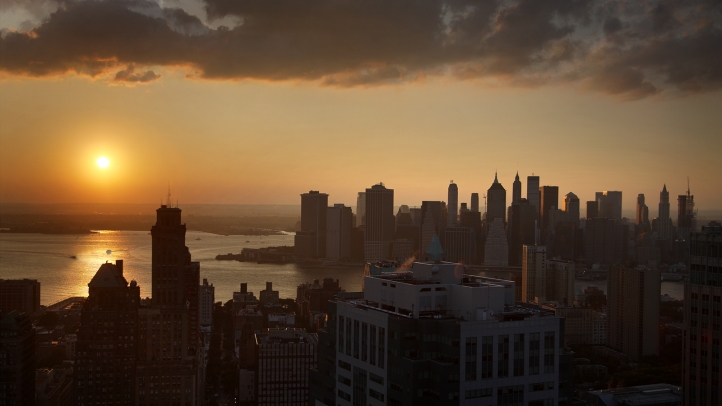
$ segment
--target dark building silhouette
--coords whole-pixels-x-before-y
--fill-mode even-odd
[[[638,226],[643,226],[649,223],[649,218],[648,207],[645,203],[645,198],[644,194],[638,194],[637,200],[636,211],[636,215],[635,224]]]
[[[599,203],[595,200],[596,201],[587,201],[586,204],[586,220],[594,218],[599,217],[598,204]]]
[[[619,221],[622,219],[622,191],[604,191],[602,192],[596,192],[595,196],[598,204],[598,217],[605,217]]]
[[[326,212],[328,204],[328,195],[317,191],[311,191],[308,193],[301,194],[301,230],[296,234],[294,247],[296,255],[307,257],[325,257],[326,245],[326,228],[327,216]]]
[[[29,316],[17,310],[7,312],[3,310],[0,315],[0,405],[35,405],[35,373],[36,351],[36,333]]]
[[[551,233],[550,227],[551,223],[550,218],[550,211],[552,208],[559,209],[559,191],[558,186],[544,186],[540,188],[540,205],[541,203],[539,214],[541,235],[545,237],[546,235]]]
[[[334,260],[351,257],[351,234],[353,226],[353,214],[351,208],[339,203],[327,208],[326,212],[327,216],[326,223],[326,248],[325,257]]]
[[[696,214],[694,210],[694,196],[690,194],[690,190],[688,188],[686,195],[678,195],[678,213],[677,230],[678,238],[689,242],[690,233],[695,231],[696,227]]]
[[[395,226],[395,219],[393,210],[394,190],[386,188],[382,182],[366,190],[364,249],[365,260],[372,261],[387,259],[390,255],[391,245],[394,238]]]
[[[521,198],[521,193],[522,185],[517,171],[513,184],[512,203],[512,204],[520,201],[522,197]]]
[[[537,217],[541,206],[540,203],[540,177],[532,175],[527,177],[527,199],[530,205],[534,206]]]
[[[458,188],[456,184],[452,180],[448,188],[448,213],[447,226],[451,227],[457,224],[458,220]]]
[[[672,237],[672,224],[670,216],[670,210],[669,193],[666,188],[666,183],[660,193],[660,199],[658,207],[658,216],[656,220],[656,226],[657,238],[660,240],[670,240]]]
[[[518,203],[512,203],[511,210],[511,217],[509,223],[509,266],[522,266],[522,252],[523,245],[533,245],[535,242],[535,223],[537,216],[535,208],[531,205],[527,199],[522,198]]]
[[[490,224],[495,218],[500,218],[505,225],[507,220],[506,217],[507,206],[506,201],[506,190],[499,181],[496,173],[494,181],[487,192],[487,203],[486,224]]]
[[[470,211],[460,213],[460,218],[459,227],[467,227],[472,229],[474,233],[475,245],[475,255],[472,264],[482,264],[483,262],[484,241],[482,227],[481,213],[477,211]]]
[[[479,212],[479,194],[477,193],[473,193],[471,194],[470,205],[470,211],[477,212]]]
[[[589,266],[596,263],[609,265],[622,263],[626,260],[627,251],[628,227],[612,219],[598,217],[587,220],[584,235],[584,249],[586,264]]]
[[[447,211],[445,203],[441,201],[422,201],[422,211],[421,240],[420,248],[423,250],[429,245],[434,234],[436,234],[440,239],[443,246],[445,234]]]
[[[682,364],[683,372],[684,404],[691,406],[706,406],[719,405],[722,401],[719,389],[722,385],[722,378],[717,369],[719,361],[719,338],[722,333],[720,318],[722,314],[722,273],[720,273],[722,262],[722,227],[718,226],[702,227],[701,232],[693,232],[690,236],[690,281],[685,285],[684,308],[684,319],[685,327],[683,360]]]
[[[140,302],[140,289],[135,281],[128,282],[123,275],[123,261],[119,260],[114,264],[108,263],[102,264],[88,285],[88,297],[83,305],[76,349],[74,392],[76,405],[131,405],[136,403],[135,383],[136,377],[138,342],[138,310]]]
[[[202,350],[199,346],[199,304],[200,266],[198,262],[192,262],[189,250],[185,245],[186,225],[181,223],[181,210],[167,204],[156,210],[158,222],[151,228],[152,242],[152,307],[139,309],[139,344],[137,378],[137,404],[197,404],[202,385],[199,376],[202,372]]]
[[[31,315],[40,310],[40,284],[37,280],[31,279],[12,280],[6,279],[0,279],[0,311],[8,313],[14,309],[26,314]]]
[[[476,250],[477,245],[476,240],[476,234],[474,229],[470,227],[447,227],[445,231],[445,236],[446,246],[445,251],[447,261],[459,263],[470,264],[475,263],[477,257]]]

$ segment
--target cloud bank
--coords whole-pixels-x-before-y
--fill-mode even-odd
[[[578,83],[582,88],[627,99],[638,99],[665,92],[688,94],[719,90],[722,85],[722,2],[713,0],[667,1],[520,0],[514,1],[429,0],[202,0],[206,15],[203,20],[179,7],[163,7],[155,2],[143,0],[56,1],[57,9],[30,31],[3,30],[0,40],[0,71],[10,75],[41,77],[68,74],[114,77],[113,81],[144,83],[160,77],[147,67],[186,68],[189,76],[212,80],[314,81],[324,85],[344,87],[414,82],[430,76],[444,76],[464,80],[492,80],[522,87],[561,83]],[[233,27],[214,27],[208,22],[234,17],[240,23]],[[22,3],[37,8],[51,0],[29,0]],[[181,5],[167,1],[162,4]]]

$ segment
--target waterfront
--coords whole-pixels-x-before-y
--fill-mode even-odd
[[[88,283],[102,263],[106,261],[124,260],[125,279],[137,281],[141,289],[141,297],[151,296],[151,237],[148,232],[120,231],[102,231],[96,234],[80,235],[0,234],[0,278],[7,279],[29,278],[41,281],[41,304],[48,305],[70,296],[86,296]],[[228,301],[242,282],[248,283],[248,288],[256,294],[265,287],[266,281],[271,281],[282,298],[295,298],[297,285],[326,277],[338,278],[343,289],[349,291],[360,290],[363,272],[362,267],[344,268],[307,267],[296,264],[258,264],[253,262],[219,261],[215,259],[216,254],[239,253],[243,247],[260,248],[270,246],[293,245],[293,234],[274,236],[225,236],[192,231],[188,231],[185,239],[193,260],[201,262],[201,278],[207,278],[216,288],[216,301]],[[683,297],[683,283],[663,282],[661,292],[679,300]],[[595,285],[606,292],[606,281],[575,281],[576,290]]]

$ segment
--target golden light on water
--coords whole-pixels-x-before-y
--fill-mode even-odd
[[[110,164],[110,163],[109,159],[103,156],[102,156],[98,158],[96,162],[99,168],[107,168]]]

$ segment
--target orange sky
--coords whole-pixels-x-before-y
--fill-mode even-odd
[[[628,91],[608,86],[599,91],[599,83],[619,83],[600,73],[583,80],[559,79],[530,83],[537,73],[514,79],[503,72],[476,77],[433,73],[434,66],[460,70],[460,63],[444,61],[416,66],[404,61],[407,70],[419,69],[414,79],[366,84],[333,85],[349,67],[312,77],[295,71],[281,81],[254,71],[223,72],[233,78],[208,77],[215,66],[198,65],[203,73],[160,60],[137,68],[114,62],[93,79],[83,73],[28,73],[20,55],[10,53],[0,65],[0,202],[91,202],[142,203],[159,201],[170,181],[174,196],[187,203],[299,203],[299,194],[314,188],[330,194],[329,203],[355,204],[356,193],[380,181],[396,191],[395,204],[419,205],[422,200],[446,200],[446,187],[452,178],[459,186],[461,202],[468,202],[470,192],[484,193],[493,180],[495,169],[511,197],[511,184],[517,168],[524,184],[531,172],[540,175],[542,184],[558,185],[562,194],[572,191],[583,201],[593,199],[594,191],[623,190],[625,209],[631,208],[638,193],[645,193],[652,217],[664,182],[673,197],[685,191],[687,175],[699,209],[722,209],[722,94],[717,80],[701,91],[678,83],[650,91],[638,87]],[[101,171],[94,163],[99,156],[108,156],[111,166]],[[494,53],[494,61],[510,61],[517,57]],[[143,84],[139,76],[152,68],[152,79]],[[329,70],[329,60],[318,60],[317,65]],[[29,36],[42,40],[43,30]],[[3,50],[12,45],[7,36]]]

